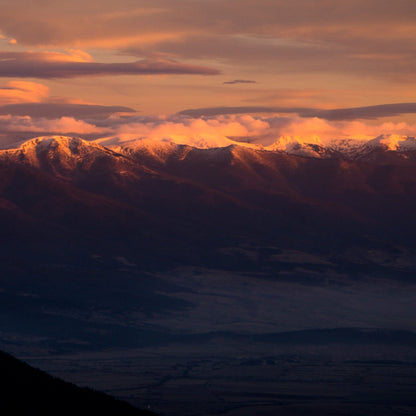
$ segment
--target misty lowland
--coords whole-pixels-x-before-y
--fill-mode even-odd
[[[258,149],[237,145],[206,149],[160,141],[139,140],[124,146],[61,136],[38,137],[0,151],[0,227],[2,234],[0,288],[0,335],[1,349],[54,377],[107,394],[139,408],[167,416],[376,415],[410,415],[416,413],[416,244],[416,140],[410,136],[391,146],[394,137],[380,137],[362,144],[345,142],[324,146],[302,144],[289,149]],[[29,394],[21,387],[22,401]],[[3,372],[3,381],[11,377]]]

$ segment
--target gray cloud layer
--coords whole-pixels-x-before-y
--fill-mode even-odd
[[[62,117],[72,117],[79,120],[98,119],[105,118],[116,113],[135,113],[135,110],[128,107],[118,106],[107,106],[82,104],[60,103],[22,103],[20,104],[13,104],[0,106],[0,115],[5,115],[9,114],[13,116],[28,116],[38,118],[54,119]]]
[[[236,80],[228,81],[223,82],[223,84],[231,84],[229,85],[238,84],[254,84],[257,82],[253,80],[249,80],[237,79]]]
[[[42,13],[39,12],[39,3],[31,0],[3,0],[0,18],[0,29],[7,35],[15,38],[23,45],[38,45],[93,47],[106,47],[125,50],[142,57],[168,56],[172,57],[198,59],[211,58],[256,65],[260,62],[276,63],[273,70],[302,72],[337,71],[349,74],[370,73],[387,77],[413,75],[416,65],[416,53],[414,16],[416,12],[415,0],[351,0],[347,1],[309,0],[203,0],[144,0],[139,2],[132,0],[101,0],[61,2],[42,0]],[[74,31],[74,20],[78,25]]]
[[[316,117],[332,121],[345,120],[368,119],[375,119],[383,117],[395,116],[403,114],[416,113],[416,103],[397,103],[351,108],[345,108],[325,110],[313,108],[289,107],[270,107],[252,106],[230,107],[215,107],[183,110],[177,114],[196,118],[206,116],[208,117],[222,115],[260,113],[273,113],[296,114],[302,117]]]
[[[52,78],[70,78],[82,76],[115,75],[146,75],[169,74],[186,74],[215,75],[219,73],[216,69],[195,65],[184,64],[174,61],[163,60],[153,61],[142,60],[137,62],[121,63],[76,62],[72,61],[58,60],[49,59],[48,54],[24,52],[0,52],[0,77],[39,78],[49,79]]]

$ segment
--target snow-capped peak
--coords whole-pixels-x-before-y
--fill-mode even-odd
[[[351,139],[333,139],[324,143],[317,137],[305,138],[294,136],[282,136],[271,145],[264,148],[270,151],[283,151],[287,153],[308,157],[319,158],[326,157],[341,156],[349,159],[364,158],[371,152],[377,149],[384,151],[405,152],[416,150],[416,139],[413,137],[391,134],[393,135],[381,135],[371,140]]]
[[[84,146],[91,147],[102,147],[96,145],[96,144],[85,140],[78,137],[58,136],[40,136],[24,142],[16,149],[26,151],[35,148],[39,150],[49,150],[66,149],[72,153],[79,151],[80,147]]]
[[[189,152],[198,147],[185,144],[179,144],[172,140],[160,140],[148,138],[140,138],[129,140],[113,140],[101,139],[94,141],[88,141],[77,137],[59,136],[55,135],[37,137],[27,141],[15,144],[13,148],[0,151],[1,157],[10,160],[17,160],[38,166],[48,160],[56,164],[58,160],[68,168],[104,155],[117,158],[125,156],[140,161],[145,159],[152,160],[158,164],[164,164],[171,159],[180,160],[186,157]],[[203,148],[205,157],[218,156],[222,153],[215,150],[232,148],[239,152],[248,147],[253,147],[252,151],[284,152],[288,154],[311,158],[344,158],[354,160],[388,160],[384,158],[398,157],[400,159],[416,159],[407,152],[416,151],[416,137],[397,135],[381,135],[371,140],[339,139],[324,142],[317,136],[308,137],[294,136],[281,136],[272,145],[266,146],[257,145],[247,146],[243,143],[232,141],[212,147]]]
[[[104,155],[111,156],[120,156],[111,150],[101,146],[99,144],[84,140],[78,137],[56,136],[41,136],[21,143],[20,146],[0,151],[0,155],[3,160],[15,161],[37,167],[43,167],[48,170],[57,172],[57,174],[73,170],[78,166],[87,164],[96,158]]]
[[[321,140],[318,136],[308,137],[310,138],[304,138],[300,136],[281,136],[271,145],[265,147],[265,150],[272,151],[282,151],[287,153],[296,155],[300,156],[316,158],[329,157],[332,150],[323,144]]]
[[[403,152],[407,151],[416,150],[416,139],[413,137],[397,135],[391,134],[393,135],[381,135],[372,140],[366,142],[366,147],[381,147],[386,149],[386,150]]]

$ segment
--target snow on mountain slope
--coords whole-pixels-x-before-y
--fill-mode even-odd
[[[143,141],[134,146],[119,149],[120,154],[95,143],[73,138],[54,136],[32,139],[18,148],[0,151],[0,196],[4,199],[2,225],[22,223],[23,214],[28,216],[27,223],[40,232],[46,221],[53,222],[49,231],[51,242],[62,228],[71,238],[73,228],[82,235],[85,229],[98,239],[91,244],[97,245],[109,226],[113,227],[108,240],[129,248],[129,240],[120,238],[124,234],[135,241],[131,252],[142,252],[150,244],[146,255],[163,246],[163,256],[169,256],[173,247],[179,250],[174,256],[186,256],[201,240],[210,247],[212,259],[216,259],[218,246],[226,237],[228,245],[242,238],[252,244],[284,245],[295,239],[302,242],[300,249],[307,251],[319,241],[320,247],[328,241],[328,250],[332,250],[333,240],[338,240],[342,251],[346,241],[362,240],[362,235],[383,236],[413,243],[415,225],[416,165],[413,160],[369,163],[340,156],[335,151],[330,158],[326,147],[314,143],[309,146],[318,155],[324,151],[324,157],[304,157],[279,150],[251,149],[237,145],[206,149],[161,142]],[[411,154],[374,146],[375,151],[390,155]],[[357,150],[355,144],[343,143],[344,148]],[[14,230],[10,229],[9,236],[13,237]],[[26,226],[20,229],[22,236]],[[205,251],[201,248],[197,256]]]
[[[272,151],[279,151],[299,156],[317,158],[328,158],[333,157],[336,152],[335,150],[325,146],[321,144],[313,143],[309,143],[298,141],[294,141],[288,142],[283,144],[281,141],[278,141],[273,144],[265,148],[265,150]]]
[[[337,153],[348,159],[353,159],[357,153],[359,153],[363,145],[367,142],[363,140],[353,139],[335,139],[330,141],[327,145],[328,148]]]
[[[181,160],[194,148],[187,145],[178,144],[168,141],[163,141],[152,139],[142,139],[140,140],[133,141],[123,145],[116,145],[108,146],[114,151],[134,158],[139,161],[152,160],[154,164],[158,165],[165,164],[169,159],[174,158]]]
[[[406,152],[416,151],[416,139],[412,137],[393,135],[383,135],[369,141],[354,139],[337,139],[324,143],[317,137],[309,138],[280,136],[273,144],[268,146],[254,145],[248,143],[232,141],[225,143],[219,143],[215,141],[195,144],[191,141],[187,144],[179,144],[172,140],[140,139],[126,141],[102,142],[115,151],[124,154],[136,155],[135,157],[147,158],[151,157],[159,163],[164,163],[171,158],[184,159],[192,149],[209,150],[205,153],[208,158],[215,154],[219,157],[223,157],[223,153],[213,150],[226,148],[245,149],[252,153],[260,151],[279,152],[309,158],[328,158],[365,159],[367,155],[375,151],[402,153],[398,156],[403,157]],[[371,155],[370,159],[375,158]]]
[[[38,166],[42,157],[46,157],[55,158],[59,157],[68,161],[73,161],[77,159],[81,159],[93,153],[98,154],[112,154],[113,152],[95,143],[78,138],[62,136],[45,136],[43,137],[37,137],[21,144],[18,148],[14,148],[0,151],[0,157],[8,159],[16,159]]]
[[[341,157],[352,160],[357,159],[365,159],[368,157],[374,159],[373,153],[376,151],[381,153],[386,152],[404,153],[414,151],[416,151],[416,140],[414,137],[395,135],[382,135],[368,141],[356,139],[334,139],[324,144],[318,137],[310,139],[304,139],[301,137],[281,137],[274,143],[264,149],[271,151],[281,151],[300,156],[316,158],[326,158]],[[400,157],[406,156],[401,153]]]
[[[217,146],[217,142],[211,144],[214,146],[202,147],[179,144],[169,140],[143,139],[124,141],[87,141],[79,138],[60,136],[52,136],[38,137],[22,143],[19,147],[0,151],[0,160],[16,161],[54,172],[58,175],[65,176],[68,172],[76,170],[88,170],[92,164],[101,163],[112,165],[116,170],[123,170],[122,165],[137,164],[141,165],[143,169],[150,171],[171,163],[178,163],[187,159],[227,163],[232,161],[247,164],[269,164],[267,154],[277,153],[309,158],[358,160],[376,163],[392,163],[413,162],[416,158],[416,139],[412,137],[395,135],[382,135],[369,141],[346,139],[333,140],[327,143],[322,143],[318,137],[308,140],[297,137],[281,137],[271,145],[266,147],[259,146],[251,147],[232,142],[226,146]],[[105,147],[99,143],[106,143]]]
[[[372,140],[365,143],[365,147],[380,147],[386,149],[386,150],[403,152],[416,150],[416,140],[414,137],[395,135],[381,135]]]
[[[330,145],[335,149],[337,149],[343,157],[348,159],[365,161],[373,163],[385,163],[390,164],[405,163],[416,159],[416,141],[413,137],[394,135],[382,135],[368,141],[352,141],[334,142]]]
[[[189,135],[179,134],[172,130],[173,131],[162,138],[155,138],[151,136],[137,137],[133,137],[130,134],[111,137],[107,137],[95,140],[96,142],[104,146],[115,149],[119,147],[126,148],[135,148],[137,149],[152,146],[168,147],[174,145],[187,146],[201,149],[218,148],[227,147],[233,145],[238,145],[244,147],[255,149],[260,149],[264,147],[262,145],[241,141],[234,140],[230,137],[218,136],[213,133],[204,135]]]
[[[114,172],[119,172],[127,165],[135,165],[131,160],[120,154],[93,142],[74,137],[58,136],[46,136],[44,137],[38,137],[23,143],[19,148],[3,150],[0,151],[0,160],[11,162],[16,162],[38,168],[56,175],[63,178],[70,176],[77,172],[88,172],[92,167],[97,168],[101,167],[105,170],[110,166]]]

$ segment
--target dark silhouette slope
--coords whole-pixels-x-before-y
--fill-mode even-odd
[[[53,377],[20,361],[8,354],[0,351],[0,372],[1,376],[0,413],[5,416],[18,415],[80,415],[92,415],[147,416],[156,415],[152,412],[138,409],[126,403],[104,394],[87,388],[81,388]]]

